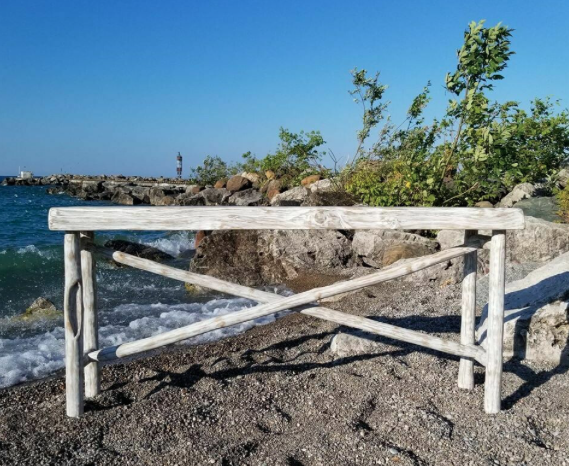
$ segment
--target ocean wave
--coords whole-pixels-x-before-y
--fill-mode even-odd
[[[134,313],[144,316],[133,319],[126,324],[107,324],[99,329],[100,343],[101,347],[110,346],[152,336],[212,317],[225,315],[254,305],[253,301],[241,298],[232,299],[214,299],[205,303],[186,303],[171,305],[155,303],[141,305],[127,304],[118,306],[112,311],[118,313]],[[50,331],[29,337],[0,339],[0,388],[44,377],[64,367],[64,331],[61,326]],[[226,328],[217,330],[195,337],[184,342],[186,344],[195,344],[213,341],[243,332],[257,325],[263,325],[271,322],[284,313],[267,316],[252,321]]]
[[[143,244],[154,247],[174,257],[178,257],[182,255],[187,251],[195,249],[195,243],[193,234],[183,231],[179,232],[176,232],[165,237],[150,241],[143,242]]]
[[[43,258],[50,259],[56,257],[56,253],[53,249],[49,250],[40,250],[37,246],[33,245],[30,245],[16,249],[16,253],[20,255],[30,254],[34,254],[39,256]]]

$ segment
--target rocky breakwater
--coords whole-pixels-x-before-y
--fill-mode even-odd
[[[171,205],[190,206],[234,205],[243,206],[271,205],[280,206],[323,205],[353,205],[353,200],[341,190],[337,188],[331,180],[323,180],[317,175],[309,176],[302,180],[301,186],[286,190],[279,179],[271,178],[260,181],[260,176],[254,173],[243,173],[227,179],[218,180],[213,186],[202,186],[178,179],[130,177],[120,176],[96,176],[54,175],[34,179],[31,184],[48,186],[48,193],[53,194],[64,193],[87,201],[96,200],[108,201],[121,205],[144,205],[167,206]],[[8,178],[3,181],[4,185],[16,185],[15,179]]]

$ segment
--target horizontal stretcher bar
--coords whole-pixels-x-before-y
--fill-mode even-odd
[[[255,300],[265,304],[226,315],[209,319],[155,336],[91,352],[88,356],[89,360],[109,361],[161,347],[217,329],[234,325],[289,308],[305,305],[320,299],[400,277],[439,263],[473,252],[474,248],[458,247],[420,258],[376,272],[370,275],[312,290],[286,298],[278,295],[231,283],[223,280],[178,269],[120,252],[113,252],[105,248],[91,246],[90,248],[113,258],[116,262],[196,285],[222,292]],[[322,307],[311,307],[300,311],[301,313],[351,327],[458,356],[471,358],[484,365],[486,354],[484,348],[473,345],[466,345],[372,320],[364,317],[350,315]]]
[[[67,231],[143,230],[161,231],[172,230],[240,230],[263,229],[285,230],[306,229],[434,229],[503,230],[524,229],[524,217],[521,209],[509,208],[437,208],[415,207],[393,208],[358,206],[350,207],[269,207],[225,206],[168,206],[164,207],[60,207],[50,209],[48,222],[50,230]]]

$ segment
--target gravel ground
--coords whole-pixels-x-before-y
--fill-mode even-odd
[[[409,465],[558,465],[569,464],[569,375],[566,368],[539,367],[515,362],[506,363],[503,384],[503,412],[492,417],[483,413],[483,369],[476,367],[476,388],[470,392],[457,389],[458,359],[392,341],[380,341],[372,354],[335,359],[328,348],[336,325],[293,313],[267,326],[257,327],[242,335],[202,346],[181,346],[151,357],[103,368],[103,394],[87,402],[85,415],[77,420],[64,417],[64,381],[61,374],[53,378],[0,391],[0,463],[26,465],[60,464],[87,465],[125,464],[232,465],[365,465],[378,464]],[[328,306],[457,340],[459,328],[459,287],[416,287],[398,282],[368,288]],[[315,285],[315,278],[290,284],[296,290]]]

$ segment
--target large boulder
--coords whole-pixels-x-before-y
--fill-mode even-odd
[[[323,273],[352,265],[352,255],[349,240],[340,232],[328,230],[252,230],[242,231],[227,230],[213,232],[202,239],[191,264],[191,270],[207,274],[248,286],[258,286],[281,283],[286,280],[296,278],[301,270],[315,271]]]
[[[221,178],[221,179],[217,181],[214,185],[214,188],[220,189],[221,188],[225,188],[228,180],[226,179],[228,178]]]
[[[32,321],[40,319],[52,319],[61,317],[63,314],[63,312],[57,309],[54,303],[47,299],[42,297],[35,300],[26,310],[25,312],[20,315],[15,317],[14,320]]]
[[[177,204],[184,206],[196,206],[201,205],[201,206],[205,205],[205,199],[198,194],[193,194],[186,192],[188,193],[183,193],[179,195],[176,199]]]
[[[537,189],[533,184],[529,183],[522,183],[515,186],[513,190],[502,199],[495,207],[512,207],[518,202],[524,199],[532,197],[536,194]]]
[[[309,187],[313,184],[317,182],[321,179],[321,176],[317,174],[313,175],[311,175],[306,177],[301,180],[301,185],[308,188]]]
[[[354,198],[348,193],[342,190],[325,190],[321,191],[310,191],[309,195],[302,204],[304,206],[351,206],[355,204]]]
[[[569,250],[569,224],[555,223],[529,216],[525,216],[525,229],[507,231],[506,256],[508,261],[514,263],[543,262],[550,260]],[[464,230],[440,230],[437,236],[437,240],[442,250],[457,246],[463,243]],[[490,234],[486,230],[484,234]],[[485,245],[485,250],[489,247]]]
[[[228,180],[226,186],[227,190],[233,193],[239,191],[252,187],[252,182],[247,178],[243,176],[239,175],[235,175]]]
[[[458,246],[464,243],[464,230],[440,230],[437,235],[436,239],[440,246],[440,250],[444,250]]]
[[[198,193],[197,196],[202,198],[205,205],[210,206],[226,204],[231,194],[230,190],[223,188],[206,188]]]
[[[320,193],[333,191],[337,191],[338,187],[329,179],[324,179],[316,181],[309,186],[311,193]]]
[[[101,192],[104,188],[103,187],[103,182],[101,181],[84,180],[81,184],[81,189],[85,192],[92,194]]]
[[[381,347],[377,344],[381,337],[370,333],[359,330],[354,330],[347,332],[339,332],[334,335],[330,343],[330,352],[339,358],[357,356],[376,352]]]
[[[437,251],[437,243],[433,241],[415,234],[394,230],[357,230],[354,235],[352,245],[353,254],[366,265],[377,268],[382,268],[392,264],[401,259],[413,258],[431,254]]]
[[[521,230],[507,230],[506,252],[508,261],[523,263],[526,262],[544,262],[552,259],[568,251],[569,251],[569,225],[565,224],[555,223],[533,217],[525,216],[525,228]]]
[[[242,191],[234,192],[228,199],[228,203],[231,205],[246,206],[253,206],[260,205],[263,200],[263,195],[257,190],[253,188]]]
[[[104,244],[105,247],[146,259],[149,259],[155,261],[163,261],[174,258],[172,256],[154,247],[143,244],[117,239],[109,240]]]
[[[544,196],[542,197],[534,197],[522,200],[517,203],[515,207],[522,209],[524,215],[542,219],[551,222],[559,222],[562,220],[559,214],[560,208],[556,197],[550,196]]]
[[[139,199],[134,197],[130,194],[119,191],[116,191],[113,195],[111,199],[111,202],[122,205],[133,205],[140,204],[140,200]]]
[[[569,169],[565,168],[562,168],[558,174],[558,182],[561,188],[565,188],[569,181]]]
[[[137,186],[133,186],[130,192],[131,196],[132,196],[136,198],[140,201],[140,203],[146,204],[150,204],[150,189],[149,187]]]
[[[504,354],[538,362],[558,364],[569,364],[569,253],[565,253],[538,269],[531,272],[524,278],[507,284],[505,297]],[[477,338],[480,345],[487,346],[488,307],[485,305],[477,330]]]
[[[259,174],[251,172],[244,172],[239,175],[247,179],[251,182],[253,187],[257,188],[259,186],[260,182],[260,178],[261,178]]]
[[[279,194],[274,195],[274,197],[270,198],[271,205],[278,206],[299,206],[303,204],[307,199],[309,195],[310,191],[304,187],[300,186],[291,189]]]
[[[164,189],[156,187],[154,187],[149,190],[149,198],[150,204],[156,206],[171,205],[169,200],[164,200],[165,197],[172,197],[171,195],[173,193]]]
[[[205,189],[204,188],[198,185],[191,185],[187,187],[186,188],[185,192],[188,194],[198,194],[201,190]]]
[[[167,206],[176,204],[175,196],[178,194],[176,192],[170,189],[154,187],[149,190],[148,196],[149,204],[156,206]]]

